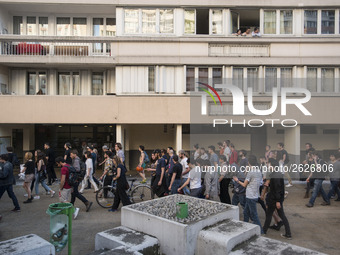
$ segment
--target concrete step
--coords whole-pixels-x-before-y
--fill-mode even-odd
[[[122,246],[117,248],[109,250],[110,249],[101,249],[86,255],[141,255],[143,254],[136,251],[130,251],[129,248],[125,247],[126,246]]]
[[[227,254],[237,245],[255,236],[260,235],[260,227],[256,225],[232,219],[228,219],[217,223],[202,230],[199,233],[196,246],[196,255],[215,254]]]
[[[23,255],[54,255],[55,253],[55,248],[52,244],[38,236],[34,234],[30,234],[30,235],[23,236],[12,239],[5,241],[0,242],[0,254]]]
[[[129,252],[139,252],[140,254],[151,255],[156,255],[160,254],[160,245],[158,239],[140,232],[130,229],[126,227],[121,226],[113,229],[108,230],[96,234],[95,243],[95,250],[106,249],[110,250],[110,252],[118,248],[122,251]]]
[[[280,241],[267,238],[261,236],[257,236],[252,238],[249,240],[236,246],[228,255],[237,255],[260,254],[268,254],[273,255],[277,254],[284,255],[321,255],[324,253],[321,253],[301,247]]]

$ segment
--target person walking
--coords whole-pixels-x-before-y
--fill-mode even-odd
[[[46,192],[46,194],[50,194],[52,198],[53,196],[54,198],[55,192],[51,188],[47,186],[45,182],[46,176],[46,170],[47,160],[44,153],[40,151],[38,152],[37,150],[37,159],[36,161],[37,171],[35,183],[35,191],[36,195],[34,198],[34,199],[38,199],[40,198],[39,193],[39,183],[42,185]]]
[[[123,206],[131,204],[131,202],[126,192],[127,186],[128,188],[128,183],[126,179],[126,175],[125,175],[127,171],[125,167],[122,163],[120,157],[116,156],[113,157],[113,163],[117,170],[117,175],[112,179],[117,182],[116,189],[115,193],[114,202],[111,209],[109,209],[109,212],[113,212],[117,211],[119,206],[120,202],[122,202]]]
[[[63,157],[57,157],[56,160],[56,165],[57,163],[58,167],[61,167],[61,178],[59,186],[59,201],[62,203],[69,203],[71,198],[72,187],[70,185],[68,181],[69,179],[69,168],[70,166]]]
[[[231,179],[231,178],[230,174],[228,170],[228,166],[226,161],[226,157],[223,153],[222,155],[219,155],[219,161],[221,169],[220,175],[218,180],[220,187],[220,199],[221,203],[224,203],[231,204],[231,201],[229,193],[229,186]]]
[[[113,153],[110,151],[106,151],[104,154],[105,161],[104,170],[104,171],[101,177],[100,178],[101,181],[103,181],[103,186],[106,186],[111,185],[114,176],[115,170],[115,169],[112,158],[113,157]],[[108,198],[107,197],[108,190],[106,189],[104,189],[104,199]],[[103,194],[100,194],[100,198],[102,195]]]
[[[149,159],[145,151],[143,150],[145,149],[143,145],[141,145],[140,144],[139,149],[140,154],[138,167],[142,167],[143,169],[143,170],[138,172],[138,173],[142,178],[142,179],[141,183],[145,184],[147,180],[145,176],[144,170],[146,166],[146,162],[147,164],[149,161]]]
[[[33,159],[33,154],[30,152],[26,152],[24,157],[25,159],[25,163],[23,168],[21,171],[21,173],[25,173],[25,178],[23,186],[28,195],[28,199],[22,203],[30,203],[34,200],[33,199],[31,192],[31,188],[30,187],[32,182],[34,178],[35,172],[35,165]]]
[[[50,186],[51,184],[57,180],[56,174],[54,169],[55,161],[55,156],[54,151],[50,146],[50,144],[46,142],[44,145],[45,153],[47,161],[46,169],[48,178],[48,183],[46,184]]]
[[[208,147],[208,151],[210,155],[210,166],[212,167],[208,167],[204,177],[205,191],[204,195],[206,199],[215,200],[217,201],[218,196],[219,192],[218,173],[217,168],[218,170],[218,157],[216,153],[215,152],[215,146],[212,145]]]
[[[82,186],[80,191],[78,192],[83,193],[84,190],[88,180],[89,180],[92,185],[94,186],[95,192],[94,190],[95,194],[98,190],[98,187],[96,183],[94,182],[93,177],[93,165],[92,156],[90,151],[88,151],[85,153],[86,163],[85,161],[86,167],[86,173],[83,181],[82,182]]]
[[[13,210],[10,211],[14,212],[20,212],[20,207],[17,199],[15,194],[13,190],[13,185],[15,181],[13,173],[13,166],[8,160],[8,156],[7,154],[4,154],[0,155],[0,200],[5,191],[7,191],[8,196],[11,198],[14,206]]]
[[[172,159],[174,163],[174,164],[170,178],[171,179],[170,184],[168,190],[171,191],[171,194],[177,194],[178,192],[178,190],[181,185],[182,166],[179,162],[179,159],[177,155],[174,155]]]
[[[79,193],[78,189],[81,181],[77,180],[72,187],[73,188],[71,194],[71,203],[74,205],[76,198],[83,202],[86,207],[86,211],[87,213],[90,209],[93,203],[94,202],[89,202],[83,195]],[[70,156],[72,160],[72,165],[75,169],[77,171],[80,173],[81,171],[86,169],[86,166],[84,162],[81,162],[80,158],[78,156],[78,151],[74,149],[70,152]],[[75,208],[74,217],[75,220],[78,215],[80,208]],[[83,166],[83,167],[81,166],[82,164]]]

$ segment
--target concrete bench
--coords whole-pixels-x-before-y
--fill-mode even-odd
[[[129,248],[125,247],[126,246],[122,246],[117,248],[109,250],[110,249],[101,249],[86,255],[141,255],[143,254],[136,251],[130,251]]]
[[[30,235],[23,236],[12,239],[5,241],[0,242],[0,254],[23,255],[55,255],[55,247],[50,243],[38,236],[34,234],[30,234]]]
[[[120,249],[124,248],[126,252],[137,252],[148,255],[153,255],[160,254],[160,245],[158,239],[137,231],[132,230],[126,227],[121,226],[102,232],[96,234],[95,243],[95,250],[106,249],[113,251],[113,249],[120,248]]]
[[[235,247],[228,255],[235,255],[258,254],[280,254],[299,255],[303,254],[304,255],[322,255],[322,253],[294,245],[276,240],[271,239],[259,236],[251,239]]]
[[[198,237],[195,254],[199,255],[210,254],[227,254],[237,245],[251,238],[252,237],[260,235],[260,227],[256,225],[244,222],[230,219],[220,222],[212,226],[206,228],[200,231]]]

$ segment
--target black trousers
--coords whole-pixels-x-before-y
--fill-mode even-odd
[[[231,179],[227,178],[224,178],[220,183],[220,201],[223,203],[231,204],[231,201],[229,193],[229,186]]]
[[[113,177],[113,175],[109,176],[110,175],[106,175],[104,179],[104,186],[111,185]],[[108,189],[104,189],[104,198],[107,198]]]
[[[88,201],[83,195],[79,193],[78,188],[80,184],[78,181],[73,187],[73,190],[71,194],[71,203],[74,205],[76,198],[77,198],[83,202],[85,205]]]
[[[267,204],[268,207],[266,213],[266,219],[263,227],[263,231],[266,233],[270,225],[274,211],[275,211],[276,208],[278,213],[279,216],[282,220],[285,227],[286,235],[291,235],[291,232],[289,223],[285,215],[282,202],[280,202],[282,208],[278,209],[276,207],[276,202],[274,201],[269,200]]]
[[[46,169],[48,177],[48,184],[51,184],[52,180],[53,180],[57,179],[53,164],[47,164]]]
[[[123,206],[132,204],[131,203],[130,200],[125,190],[126,186],[121,184],[117,184],[115,193],[114,202],[112,206],[112,209],[117,210],[119,206],[120,202],[122,202]]]

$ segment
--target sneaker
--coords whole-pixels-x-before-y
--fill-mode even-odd
[[[116,212],[118,210],[116,209],[110,209],[107,211],[112,212]]]
[[[326,206],[330,205],[330,202],[325,202],[321,203],[322,206]]]
[[[35,195],[37,196],[33,196],[35,197],[33,198],[37,200],[41,198],[40,197],[39,195]]]
[[[94,202],[88,202],[86,205],[86,211],[87,213],[90,209],[93,203]]]
[[[313,204],[309,203],[307,203],[306,206],[307,207],[311,208],[312,206],[313,208]]]
[[[51,193],[52,192],[48,191],[47,190],[46,195],[50,195]]]
[[[286,191],[285,192],[284,198],[288,198],[287,197],[289,193],[290,192]]]
[[[52,192],[50,192],[51,196],[51,198],[53,198],[56,192],[52,190]]]
[[[28,196],[27,192],[25,195],[24,193],[24,197],[28,197]]]
[[[278,223],[271,226],[269,228],[274,230],[279,231],[282,226],[283,226],[283,222],[281,221],[279,222]]]
[[[147,179],[145,179],[140,182],[141,184],[145,184],[147,181]]]
[[[31,203],[33,200],[33,198],[29,199],[29,197],[27,200],[22,203]]]
[[[14,209],[10,211],[12,212],[20,212],[21,211],[20,208],[14,208]]]
[[[281,234],[281,237],[285,238],[289,240],[293,239],[292,238],[292,236],[291,235]]]
[[[77,217],[80,209],[79,208],[75,208],[75,212],[73,213],[74,219],[74,221]]]
[[[288,188],[293,186],[293,185],[289,183],[285,186]]]

